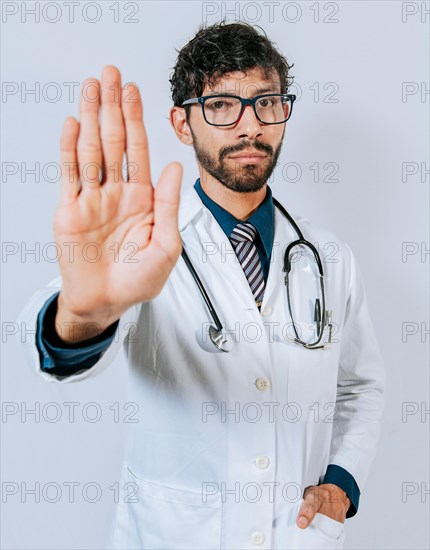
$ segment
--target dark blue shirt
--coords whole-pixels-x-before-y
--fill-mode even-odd
[[[62,341],[58,336],[55,329],[55,317],[57,309],[58,292],[47,300],[38,315],[36,333],[36,344],[39,352],[41,369],[55,374],[67,376],[92,367],[107,349],[113,340],[119,321],[110,326],[101,334],[84,342],[79,342],[75,344],[68,344]],[[265,280],[267,280],[274,237],[274,207],[270,188],[267,184],[267,192],[265,198],[254,213],[246,221],[252,222],[258,232],[255,242],[262,264]],[[347,514],[347,518],[354,516],[357,512],[359,503],[360,491],[353,476],[346,470],[339,465],[329,464],[322,483],[332,483],[343,489],[352,502]],[[208,197],[201,187],[199,177],[194,186],[202,201],[211,212],[229,239],[233,229],[238,222],[236,218]]]

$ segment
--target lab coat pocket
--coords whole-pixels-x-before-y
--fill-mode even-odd
[[[332,423],[336,407],[336,397],[338,366],[335,350],[331,348],[325,349],[308,349],[295,343],[290,349],[288,365],[287,400],[292,421],[311,423],[323,425]]]
[[[323,514],[317,512],[311,524],[303,530],[295,525],[292,537],[292,545],[288,547],[292,549],[315,550],[342,550],[345,538],[345,524],[329,517]],[[303,501],[301,500],[297,509],[297,513]]]
[[[134,502],[127,502],[126,507],[126,521],[122,522],[124,526],[123,535],[116,538],[115,548],[163,550],[174,549],[203,549],[212,550],[221,548],[221,536],[222,504],[220,495],[212,495],[208,497],[199,492],[184,490],[146,480],[138,476],[127,466],[125,473],[126,482],[132,483],[136,490]]]

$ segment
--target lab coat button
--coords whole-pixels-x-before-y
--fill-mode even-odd
[[[260,378],[256,379],[255,384],[258,390],[261,391],[265,391],[269,388],[270,384],[270,380],[265,377],[258,377]]]
[[[262,312],[263,317],[264,316],[267,316],[271,314],[272,312],[272,307],[270,305],[266,305]]]
[[[256,545],[257,546],[262,546],[260,545],[264,544],[265,538],[264,534],[260,532],[254,532],[253,534],[252,532],[250,539],[252,544]]]
[[[270,461],[269,457],[262,455],[258,457],[257,457],[255,461],[257,468],[261,469],[265,469],[269,467]]]

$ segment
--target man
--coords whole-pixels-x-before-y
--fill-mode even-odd
[[[384,371],[367,308],[363,281],[349,246],[330,232],[299,220],[288,221],[275,204],[267,182],[277,162],[295,97],[288,93],[290,66],[269,40],[247,24],[223,22],[200,30],[180,52],[171,78],[173,103],[169,120],[180,142],[194,147],[200,178],[180,196],[182,168],[178,162],[167,165],[153,189],[141,98],[136,85],[122,86],[118,69],[105,66],[100,82],[89,78],[83,85],[79,122],[68,117],[61,136],[62,188],[54,226],[56,242],[74,255],[62,254],[60,262],[61,277],[34,295],[20,319],[37,328],[36,342],[27,345],[35,368],[46,380],[63,383],[84,380],[104,370],[123,342],[130,366],[130,399],[138,403],[144,417],[131,428],[120,484],[133,483],[139,498],[119,502],[111,535],[112,548],[343,548],[345,518],[353,516],[375,452],[383,403]],[[222,338],[211,340],[212,306],[222,325]],[[187,264],[192,264],[212,303],[209,307]],[[297,239],[296,221],[310,246],[298,243],[290,252],[285,248]],[[337,243],[335,262],[322,253],[323,243]],[[323,289],[312,243],[320,243]],[[128,158],[128,181],[123,181],[121,171],[124,150]],[[286,278],[284,254],[292,262]]]

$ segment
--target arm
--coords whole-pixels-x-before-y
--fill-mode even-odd
[[[377,342],[369,312],[363,280],[353,255],[348,246],[351,260],[350,283],[349,288],[350,294],[347,306],[341,343],[339,374],[338,379],[336,413],[335,411],[329,464],[335,464],[347,470],[354,478],[361,492],[365,484],[375,454],[380,431],[380,420],[384,406],[385,372],[383,361]]]
[[[306,528],[318,512],[322,513],[342,522],[348,517],[352,517],[357,511],[359,495],[365,484],[375,454],[380,431],[380,420],[384,406],[385,370],[368,309],[363,279],[351,250],[347,245],[350,262],[349,296],[346,309],[341,344],[337,392],[336,408],[333,420],[333,429],[329,461],[329,465],[320,485],[306,489],[303,503],[299,512],[297,522],[298,527]]]
[[[178,163],[172,163],[163,169],[155,189],[152,185],[149,160],[149,147],[143,120],[143,106],[137,85],[129,84],[122,89],[120,72],[114,67],[108,66],[103,69],[101,82],[95,79],[87,79],[82,88],[80,103],[80,123],[71,116],[65,122],[61,137],[61,197],[55,214],[54,227],[55,242],[60,249],[59,262],[61,277],[34,295],[21,315],[21,322],[36,334],[39,313],[48,299],[54,294],[58,294],[58,305],[54,323],[57,336],[67,345],[95,338],[118,322],[119,338],[114,340],[104,353],[99,354],[95,365],[75,373],[70,370],[55,373],[52,369],[43,367],[44,359],[49,362],[49,356],[40,355],[34,339],[26,342],[31,361],[46,379],[63,381],[80,380],[99,372],[112,358],[124,336],[123,328],[130,313],[136,319],[136,310],[140,304],[151,300],[159,294],[181,253],[182,244],[178,228],[178,211],[183,167]],[[133,171],[125,180],[122,173],[124,152]],[[89,84],[92,90],[91,97],[86,97]],[[39,349],[46,345],[39,339]],[[99,110],[103,115],[99,124]],[[130,260],[130,247],[134,253]]]

